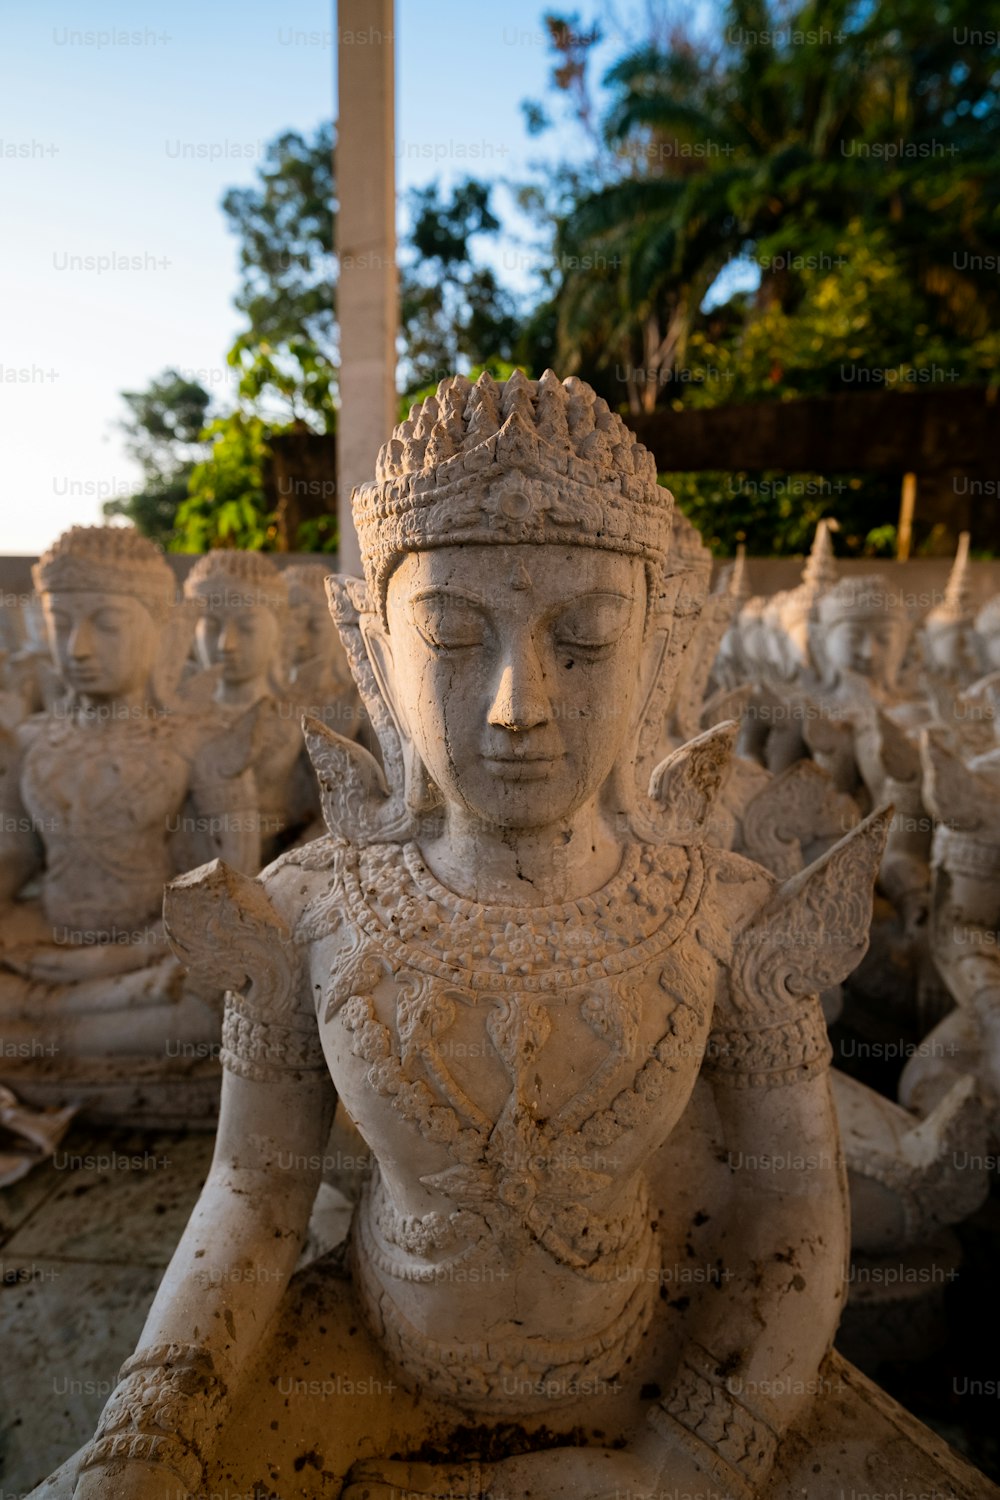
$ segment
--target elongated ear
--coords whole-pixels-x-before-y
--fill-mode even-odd
[[[221,676],[221,666],[201,669],[185,678],[183,672],[193,653],[201,605],[197,600],[184,598],[174,603],[161,629],[150,683],[153,699],[159,706],[170,711],[207,712]]]
[[[876,811],[817,860],[780,885],[737,937],[733,955],[733,1003],[739,1009],[787,1012],[789,1003],[819,993],[846,979],[868,948],[874,884],[890,829],[893,808]]]
[[[442,800],[438,789],[433,782],[416,747],[405,709],[396,692],[392,650],[388,632],[374,614],[365,614],[361,620],[362,635],[372,672],[392,719],[401,750],[403,771],[403,792],[406,805],[416,815],[429,813],[441,805]]]
[[[331,615],[340,635],[353,677],[379,743],[388,787],[402,791],[404,779],[401,737],[394,714],[375,669],[362,628],[374,618],[364,581],[343,575],[332,575],[325,579]]]

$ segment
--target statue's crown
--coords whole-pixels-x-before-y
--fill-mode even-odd
[[[536,382],[517,372],[501,383],[485,373],[473,384],[460,374],[442,381],[435,395],[414,406],[379,453],[375,481],[356,488],[352,499],[365,576],[374,603],[383,611],[389,575],[404,553],[458,543],[549,542],[590,546],[639,557],[660,568],[670,545],[672,497],[657,481],[655,460],[602,398],[575,376],[562,382],[549,370]]]
[[[288,608],[288,590],[280,571],[265,555],[256,552],[228,549],[216,549],[201,556],[188,574],[184,584],[184,593],[187,598],[198,600],[209,607],[221,609],[262,605],[280,613]]]
[[[159,620],[165,619],[174,601],[176,590],[174,575],[157,546],[133,528],[122,526],[74,526],[59,536],[33,567],[32,574],[36,590],[40,593],[91,591],[112,594],[124,594],[136,598]]]

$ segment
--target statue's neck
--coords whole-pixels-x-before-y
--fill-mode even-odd
[[[266,674],[262,674],[242,682],[234,683],[219,682],[216,692],[216,701],[223,705],[244,708],[249,708],[261,700],[272,695]]]
[[[446,887],[461,897],[487,904],[503,904],[541,907],[580,898],[598,891],[612,879],[622,862],[622,842],[609,831],[595,804],[590,804],[562,822],[538,830],[505,829],[485,824],[463,809],[447,808],[442,833],[434,839],[420,840],[420,850],[431,873]]]
[[[80,727],[99,726],[124,719],[137,719],[152,711],[147,687],[143,685],[118,694],[98,695],[76,691],[72,696],[75,717]]]

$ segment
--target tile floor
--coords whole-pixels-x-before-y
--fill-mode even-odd
[[[11,1188],[0,1189],[0,1472],[0,1500],[21,1500],[92,1435],[121,1363],[134,1349],[159,1282],[201,1189],[211,1161],[215,1134],[112,1131],[73,1127],[53,1158]],[[325,1252],[345,1236],[352,1207],[341,1192],[325,1183],[320,1187],[300,1265]]]
[[[53,1159],[0,1193],[0,1414],[0,1500],[19,1500],[91,1436],[120,1364],[134,1348],[159,1281],[199,1193],[211,1159],[213,1136],[95,1131],[72,1129]]]

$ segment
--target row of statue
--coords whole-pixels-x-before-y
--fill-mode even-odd
[[[585,383],[547,373],[539,380],[452,377],[398,427],[353,501],[364,579],[224,551],[199,559],[176,602],[172,572],[154,546],[126,528],[72,528],[36,564],[38,603],[9,634],[0,683],[0,1080],[34,1145],[80,1106],[95,1120],[216,1127],[213,1169],[94,1438],[36,1493],[47,1500],[248,1495],[379,1497],[831,1496],[892,1486],[975,1497],[1000,1493],[831,1349],[857,1267],[951,1264],[960,1253],[951,1229],[985,1200],[1000,1124],[1000,597],[972,613],[965,537],[943,600],[918,627],[887,577],[839,577],[824,522],[797,590],[751,599],[741,558],[710,594],[711,557],[622,421]],[[334,1176],[356,1205],[347,1242],[317,1246],[309,1220],[334,1140],[358,1146]],[[860,1037],[874,1057],[912,1041],[896,1099],[833,1054],[830,1035]],[[898,1295],[869,1298],[867,1336],[891,1339]]]

